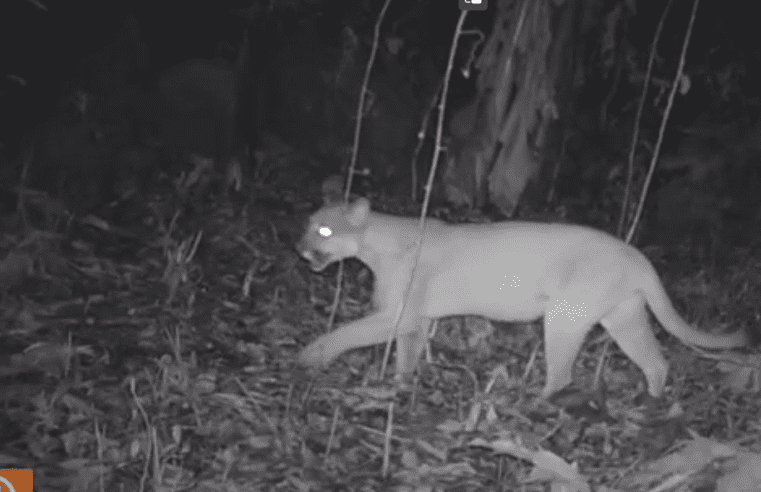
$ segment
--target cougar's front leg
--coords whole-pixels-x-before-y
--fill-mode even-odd
[[[312,367],[324,367],[341,354],[352,349],[374,345],[386,341],[394,325],[394,315],[384,312],[378,312],[343,325],[331,332],[321,336],[305,348],[299,356],[299,360],[302,364]]]
[[[429,335],[433,320],[428,318],[418,319],[414,330],[406,333],[399,332],[396,343],[396,378],[406,378],[412,375],[416,369],[422,353],[427,345]]]

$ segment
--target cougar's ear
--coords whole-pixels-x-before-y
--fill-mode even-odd
[[[353,226],[357,227],[362,225],[366,222],[370,209],[370,202],[365,198],[359,198],[349,206],[346,216],[349,223]]]
[[[329,206],[338,204],[343,202],[343,195],[339,193],[334,193],[325,193],[322,195],[323,201],[323,206]]]
[[[323,205],[327,206],[336,204],[343,201],[343,195],[342,191],[344,182],[342,175],[331,175],[322,182],[321,191],[322,191]]]

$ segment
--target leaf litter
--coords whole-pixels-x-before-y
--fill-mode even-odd
[[[441,320],[428,357],[413,385],[399,386],[390,379],[376,380],[382,348],[356,351],[338,360],[327,374],[312,375],[294,364],[298,350],[324,330],[335,287],[329,276],[313,275],[292,249],[307,213],[320,201],[245,182],[243,193],[195,204],[191,214],[180,201],[153,197],[152,214],[139,225],[114,225],[92,217],[60,230],[4,231],[0,259],[2,341],[0,435],[0,467],[33,468],[39,490],[89,490],[309,491],[332,490],[463,491],[473,490],[634,491],[707,490],[742,492],[761,490],[761,424],[758,399],[760,366],[756,354],[695,352],[665,338],[673,368],[667,406],[655,416],[636,401],[644,385],[635,368],[615,349],[604,368],[601,386],[592,383],[602,344],[592,341],[580,357],[576,371],[594,392],[571,389],[553,405],[535,401],[542,379],[538,331],[531,327],[504,327],[468,317]],[[707,278],[704,271],[678,281],[672,291],[689,318],[701,324],[756,325],[760,316],[746,307],[761,305],[761,259],[739,253],[737,264],[719,278]],[[358,264],[349,263],[338,320],[360,316],[368,309],[370,278]],[[699,313],[688,307],[700,303]]]

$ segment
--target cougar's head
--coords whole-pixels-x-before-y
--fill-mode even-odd
[[[335,261],[356,256],[359,252],[361,237],[365,229],[370,208],[369,200],[360,198],[350,204],[337,203],[327,204],[311,216],[306,230],[296,247],[300,255],[310,262],[312,270],[319,272]]]

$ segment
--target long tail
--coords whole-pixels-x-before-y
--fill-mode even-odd
[[[656,318],[665,330],[686,343],[709,349],[721,349],[742,347],[750,344],[750,337],[742,330],[727,334],[713,334],[700,331],[689,324],[678,314],[659,279],[653,267],[648,263],[649,267],[652,271],[652,275],[644,275],[640,286],[651,309]]]

